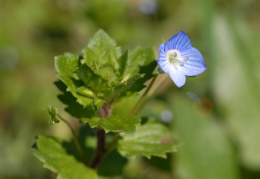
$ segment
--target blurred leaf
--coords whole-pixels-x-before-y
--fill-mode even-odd
[[[167,158],[162,158],[154,156],[153,155],[150,159],[144,158],[143,159],[144,161],[150,165],[159,169],[163,171],[171,172],[173,166],[172,165],[173,161],[172,163],[173,158],[172,160],[172,155],[168,153],[167,156]]]
[[[60,121],[60,120],[58,116],[58,108],[55,107],[51,105],[48,106],[48,111],[51,117],[50,121],[48,122],[51,124],[55,123],[59,123]]]
[[[124,167],[127,162],[127,159],[121,156],[117,151],[118,150],[114,150],[108,154],[101,163],[99,168],[98,170],[98,174],[102,176],[110,177],[117,176],[122,174],[123,170]],[[110,162],[113,161],[113,163]]]
[[[123,139],[119,140],[118,145],[118,150],[121,155],[126,156],[133,156],[142,155],[148,158],[150,158],[152,155],[161,157],[166,158],[166,153],[168,152],[172,152],[176,151],[176,143],[173,138],[172,134],[169,132],[168,128],[158,123],[146,123],[146,124],[142,126],[138,126],[134,135],[124,134],[122,134]]]
[[[85,122],[87,122],[92,128],[97,127],[103,128],[106,132],[121,132],[130,133],[134,133],[136,129],[136,124],[137,126],[140,122],[140,120],[138,117],[128,115],[130,116],[110,116],[106,118],[104,118],[94,117],[90,119],[88,118],[84,118],[80,121]]]
[[[218,123],[210,118],[206,118],[202,117],[192,108],[192,104],[185,99],[186,98],[179,97],[179,95],[175,93],[174,98],[170,98],[172,103],[173,112],[175,117],[174,123],[176,134],[176,136],[185,143],[180,146],[178,152],[175,156],[176,160],[176,171],[179,176],[184,179],[199,179],[203,178],[218,179],[238,179],[238,167],[235,162],[235,155],[231,145],[226,136],[224,131]]]
[[[96,24],[96,27],[108,28],[110,27],[111,29],[111,23],[122,23],[121,19],[125,17],[124,15],[125,11],[124,10],[125,2],[120,0],[109,0],[111,1],[103,0],[97,0],[93,1],[87,1],[87,5],[86,14],[88,18],[92,20],[92,23]]]
[[[137,101],[139,97],[137,92],[133,93],[129,93],[115,101],[113,106],[112,107],[112,113],[115,115],[125,115],[129,114],[132,109],[137,102]],[[124,106],[124,108],[121,107]]]
[[[259,125],[260,127],[260,113],[259,109],[260,101],[259,89],[260,85],[259,80],[259,62],[260,52],[258,47],[259,41],[259,34],[255,33],[247,20],[238,20],[236,17],[224,15],[218,16],[215,26],[218,27],[214,34],[215,36],[218,52],[218,58],[224,58],[229,60],[215,61],[213,65],[215,69],[213,74],[214,86],[214,95],[218,103],[222,118],[224,119],[226,124],[235,143],[238,147],[238,152],[242,165],[255,171],[259,171],[260,167],[260,157],[259,153],[260,147],[260,141],[258,137],[260,134]],[[226,80],[227,76],[231,80]],[[226,43],[222,43],[224,39]]]
[[[68,155],[66,151],[63,147],[63,143],[62,139],[57,138],[53,137],[43,136],[39,136],[37,140],[36,145],[34,149],[34,153],[38,159],[42,161],[43,162],[45,167],[59,174],[58,177],[60,179],[77,179],[81,178],[92,179],[97,178],[97,173],[93,170],[83,165],[83,163],[78,162],[72,155]]]

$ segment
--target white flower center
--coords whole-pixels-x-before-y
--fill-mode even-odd
[[[167,53],[167,59],[168,59],[170,64],[172,64],[175,68],[177,71],[177,67],[178,65],[183,66],[185,62],[186,62],[190,59],[181,57],[181,53],[177,50],[175,49],[171,49],[173,50],[169,50]]]

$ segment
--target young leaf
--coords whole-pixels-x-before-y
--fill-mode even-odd
[[[121,48],[116,46],[116,42],[105,32],[103,30],[99,30],[99,31],[95,33],[93,37],[89,40],[88,47],[83,50],[83,56],[84,60],[89,67],[97,74],[108,81],[108,82],[113,83],[116,79],[117,81],[117,72],[119,68],[119,65],[117,61],[120,56],[121,56],[122,52],[121,53]]]
[[[62,56],[57,56],[55,59],[55,66],[57,73],[58,71],[57,77],[67,86],[67,90],[71,92],[71,93],[77,100],[81,105],[86,106],[91,105],[93,102],[94,94],[88,87],[84,86],[84,84],[79,77],[77,71],[79,63],[79,56],[67,53],[66,53]]]
[[[146,48],[136,47],[135,49],[131,50],[125,54],[119,59],[120,67],[120,71],[121,77],[120,81],[124,82],[131,79],[134,76],[138,75],[142,75],[141,78],[135,80],[132,84],[131,88],[126,88],[129,90],[133,92],[137,92],[141,90],[146,86],[142,85],[154,75],[153,72],[157,64],[155,60],[156,59],[155,55],[154,50],[150,48]]]
[[[176,151],[176,148],[177,144],[174,140],[172,135],[167,128],[161,124],[157,123],[148,123],[142,126],[138,126],[134,135],[131,135],[123,134],[123,139],[119,140],[118,144],[118,148],[117,148],[120,154],[124,156],[134,156],[141,155],[146,157],[149,158],[153,155],[154,156],[158,156],[164,158],[166,158],[166,153],[168,152],[172,152]]]
[[[62,56],[55,57],[55,66],[58,73],[58,78],[67,86],[67,90],[77,99],[77,102],[85,107],[92,106],[94,110],[97,110],[103,106],[104,102],[108,102],[115,98],[121,97],[126,95],[128,91],[131,92],[138,92],[144,87],[143,83],[153,76],[153,72],[156,65],[154,50],[150,48],[141,48],[139,47],[122,54],[121,48],[116,46],[116,42],[110,37],[103,30],[99,30],[90,40],[88,46],[84,49],[80,55],[75,55],[67,53]]]
[[[48,111],[51,117],[50,121],[49,122],[50,124],[59,123],[60,121],[59,117],[58,116],[58,108],[54,107],[53,105],[49,105],[48,107]]]
[[[92,169],[87,167],[82,163],[78,162],[74,157],[74,156],[67,154],[66,150],[63,147],[63,143],[62,139],[54,137],[43,136],[39,136],[33,150],[34,150],[34,154],[38,159],[44,163],[44,166],[54,172],[58,173],[58,178],[61,179],[77,179],[81,178],[88,179],[97,179],[97,173]]]
[[[102,94],[108,91],[109,85],[107,80],[96,74],[95,73],[94,71],[85,64],[84,64],[80,66],[78,70],[78,73],[80,77],[85,84],[87,86],[91,89],[97,94]]]
[[[89,41],[88,46],[88,48],[92,49],[94,51],[98,54],[102,54],[100,55],[102,56],[108,52],[110,50],[116,47],[116,43],[115,40],[110,37],[104,30],[101,29],[97,31]]]
[[[92,128],[97,127],[103,128],[106,132],[121,132],[130,133],[134,133],[136,129],[136,124],[137,126],[140,122],[140,120],[138,117],[134,116],[110,116],[106,118],[104,118],[94,117],[90,119],[88,118],[84,118],[80,121],[85,122],[87,122]]]
[[[128,58],[121,58],[120,61],[121,66],[125,68],[121,69],[121,73],[123,77],[129,76],[130,77],[136,74],[137,73],[139,73],[141,68],[146,66],[148,65],[156,59],[155,55],[154,50],[150,48],[145,48],[137,47],[128,52]],[[152,73],[154,69],[150,69],[150,73]]]

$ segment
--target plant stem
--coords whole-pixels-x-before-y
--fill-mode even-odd
[[[96,169],[98,168],[103,158],[105,157],[106,153],[105,139],[106,135],[105,130],[98,128],[97,133],[97,147],[95,155],[90,165],[91,168]],[[100,109],[99,114],[100,117],[103,118],[104,118],[110,115],[110,110],[112,103],[108,104],[110,105],[105,105],[104,107]]]
[[[76,134],[74,130],[68,121],[66,120],[58,114],[59,119],[63,121],[69,128],[70,129],[73,136],[73,139],[75,143],[77,149],[81,158],[82,162],[86,164],[85,157],[83,151],[77,138]]]
[[[99,128],[97,131],[97,148],[96,153],[90,166],[91,168],[96,169],[98,168],[102,160],[103,159],[106,152],[105,145],[105,132],[104,130]]]
[[[158,90],[162,85],[168,78],[168,75],[163,76],[162,78],[160,78],[159,82],[155,85],[153,89],[151,90],[150,91],[149,95],[146,95],[141,102],[140,101],[139,108],[134,112],[137,113],[143,108],[143,107],[149,99],[151,95],[152,96],[155,92],[159,91]]]
[[[153,78],[149,85],[146,89],[142,96],[141,96],[134,107],[131,111],[130,114],[135,114],[135,113],[143,99],[145,98],[143,97],[147,97],[146,96],[150,90],[153,85],[155,81],[158,76],[158,74],[156,74]]]
[[[114,149],[117,143],[117,139],[119,138],[119,132],[115,133],[115,134],[112,140],[106,149],[105,144],[105,131],[102,129],[98,129],[97,134],[98,139],[97,144],[97,150],[95,155],[91,164],[91,168],[96,169],[98,168],[103,158],[110,152]],[[139,99],[134,107],[129,114],[134,114],[140,110],[143,106],[145,102],[146,102],[148,98],[146,98],[148,93],[153,85],[155,81],[158,76],[158,74],[156,74],[151,81],[143,94]],[[110,112],[110,109],[111,105],[107,106],[104,106],[104,107],[100,109],[99,115],[103,118],[109,116]],[[161,81],[152,92],[155,93],[162,84],[167,78],[163,78]],[[142,102],[143,100],[143,104]]]

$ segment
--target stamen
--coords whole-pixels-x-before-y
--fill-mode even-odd
[[[186,63],[189,59],[190,58],[185,58],[184,60]]]
[[[184,64],[183,62],[179,62],[179,63],[182,67]]]
[[[177,57],[177,53],[175,51],[172,57],[174,58]]]

